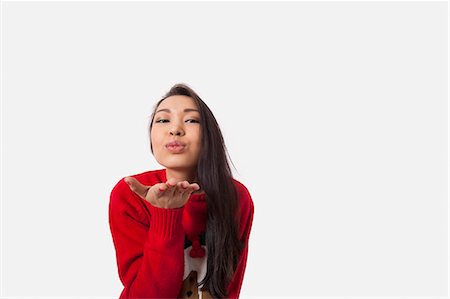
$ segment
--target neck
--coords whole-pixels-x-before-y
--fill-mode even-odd
[[[195,175],[195,171],[190,169],[172,169],[166,168],[166,179],[168,180],[172,178],[173,178],[178,182],[184,181],[185,180],[189,182],[190,183],[196,182],[197,179]]]
[[[168,180],[171,178],[173,178],[178,182],[186,180],[187,181],[191,184],[195,182],[196,184],[197,182],[197,178],[195,174],[195,170],[189,169],[172,169],[166,168],[166,179]],[[202,194],[205,192],[204,191],[200,185],[200,189],[196,191],[192,192],[192,194]]]

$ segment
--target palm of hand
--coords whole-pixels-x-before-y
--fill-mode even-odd
[[[150,186],[143,185],[133,177],[126,177],[125,181],[129,186],[132,191],[133,191],[143,199],[147,201],[154,206],[162,208],[180,208],[187,202],[192,192],[201,189],[197,183],[190,184],[188,181],[182,181],[178,182],[172,178],[164,183],[160,183]]]

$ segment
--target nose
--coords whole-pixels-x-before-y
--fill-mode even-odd
[[[178,126],[176,126],[170,129],[170,135],[182,136],[184,135],[184,131]]]

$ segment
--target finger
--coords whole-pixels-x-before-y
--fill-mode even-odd
[[[179,183],[179,190],[181,198],[183,202],[183,205],[187,203],[193,190],[190,186],[190,184],[188,181],[184,181]]]
[[[172,187],[176,186],[177,184],[177,183],[176,179],[172,178],[168,180],[167,180],[166,184],[169,188]]]
[[[182,191],[184,191],[188,188],[189,184],[187,181],[181,181],[183,182],[178,182],[177,184],[178,188]]]
[[[188,192],[191,193],[195,191],[196,191],[200,190],[200,186],[196,183],[192,183],[194,184],[190,184],[188,187]]]
[[[169,188],[166,183],[162,183],[158,184],[158,189],[160,193],[164,192],[165,191]]]
[[[145,197],[150,187],[142,184],[136,179],[133,177],[125,177],[125,181],[129,186],[132,191],[133,191],[142,198],[145,199]]]
[[[200,186],[196,183],[192,183],[194,184],[189,185],[193,187],[195,191],[196,191],[200,190]]]
[[[164,183],[168,186],[167,187],[166,191],[169,192],[168,196],[173,196],[175,193],[176,188],[177,190],[177,183],[176,179],[172,178],[166,181],[168,182]]]

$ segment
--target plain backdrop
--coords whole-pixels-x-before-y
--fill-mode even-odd
[[[24,2],[3,2],[1,17],[2,82],[1,101],[1,297],[118,298],[121,288],[108,221],[109,194],[114,185],[125,176],[163,167],[151,155],[147,131],[153,106],[173,84],[183,82],[191,86],[211,108],[221,127],[236,178],[248,187],[256,206],[247,267],[241,298],[324,297],[449,297],[448,112],[448,2]]]

